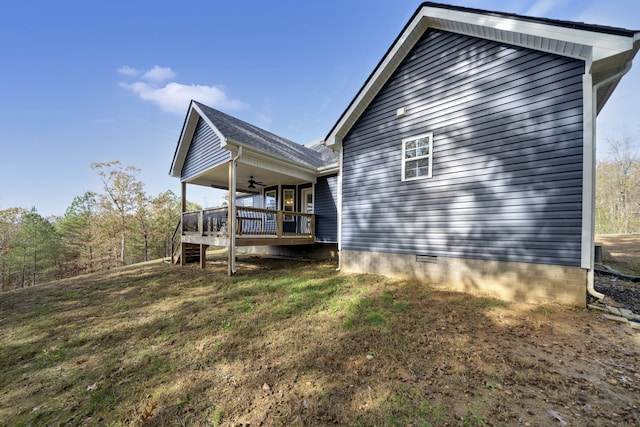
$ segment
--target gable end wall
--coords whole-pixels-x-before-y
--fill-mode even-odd
[[[342,248],[351,251],[425,255],[500,261],[580,266],[581,233],[583,113],[582,102],[582,78],[584,62],[443,31],[428,31],[415,46],[343,140]],[[433,178],[401,182],[402,138],[434,132]],[[396,118],[396,110],[402,106],[407,110],[404,117]]]
[[[181,180],[187,180],[201,173],[214,166],[231,159],[231,155],[229,151],[222,148],[220,139],[204,120],[200,118],[197,125],[182,169],[181,176]]]

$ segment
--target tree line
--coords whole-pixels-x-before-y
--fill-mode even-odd
[[[596,233],[601,234],[621,234],[640,233],[640,159],[636,146],[637,138],[630,135],[625,135],[621,137],[608,139],[609,151],[609,156],[597,162],[596,177]]]
[[[139,179],[140,170],[133,166],[124,166],[118,161],[90,164],[100,178],[103,187],[101,192],[88,191],[74,199],[63,215],[46,218],[39,214],[35,207],[29,210],[15,207],[0,211],[0,290],[29,286],[52,280],[170,256],[172,237],[180,218],[181,199],[169,190],[152,197],[144,192],[144,184]],[[189,203],[189,210],[198,210],[199,206]]]

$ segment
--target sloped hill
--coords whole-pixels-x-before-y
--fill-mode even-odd
[[[637,332],[601,318],[600,313],[549,305],[537,306],[512,304],[460,294],[434,291],[424,284],[396,281],[376,276],[338,274],[333,263],[241,258],[237,276],[228,279],[222,256],[203,271],[195,267],[178,267],[156,262],[0,294],[0,425],[465,425],[640,425],[640,338]]]

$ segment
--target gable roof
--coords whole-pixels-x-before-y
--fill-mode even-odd
[[[419,7],[385,54],[372,73],[325,138],[325,144],[338,149],[345,136],[366,108],[423,34],[430,28],[486,39],[584,60],[587,72],[592,74],[594,87],[600,85],[596,100],[597,113],[601,110],[625,72],[630,68],[631,61],[640,47],[640,32],[619,28],[543,18],[537,18],[430,2],[424,2]]]
[[[170,176],[179,177],[186,158],[196,124],[200,118],[206,121],[219,138],[223,147],[228,146],[249,148],[256,153],[278,158],[315,170],[326,168],[337,164],[337,158],[333,151],[326,147],[315,149],[301,145],[251,124],[231,116],[220,111],[192,100],[190,105],[175,153],[170,172]]]

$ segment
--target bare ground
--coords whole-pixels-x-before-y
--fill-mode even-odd
[[[339,274],[332,263],[246,258],[239,263],[239,275],[228,280],[224,263],[215,259],[204,272],[193,266],[182,268],[157,263],[0,294],[0,425],[238,425],[471,426],[487,425],[502,426],[632,426],[640,424],[640,334],[630,328],[604,319],[599,312],[548,305],[519,305],[452,292],[436,291],[421,283],[396,281],[377,276]]]

